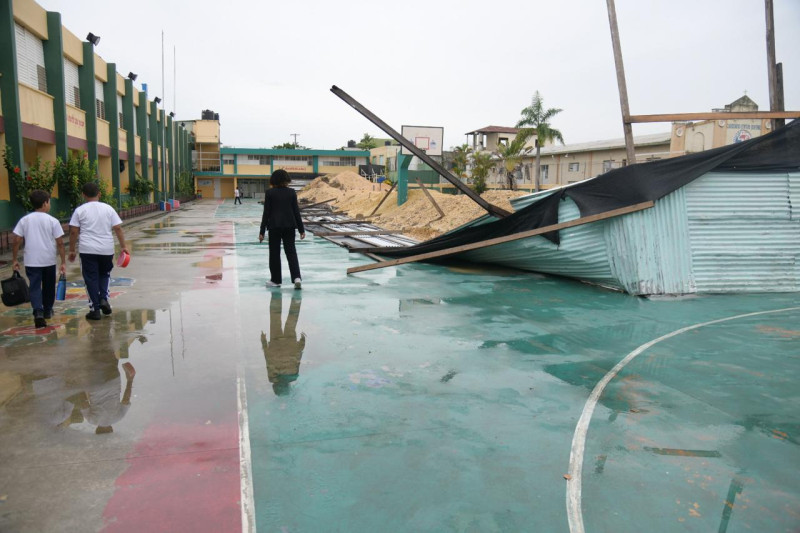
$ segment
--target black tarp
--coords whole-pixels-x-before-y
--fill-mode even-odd
[[[755,172],[800,171],[800,118],[772,133],[743,142],[706,151],[614,169],[593,179],[559,190],[508,216],[483,225],[466,227],[410,247],[372,250],[377,254],[389,257],[403,257],[435,251],[530,230],[558,223],[558,204],[564,198],[571,198],[579,208],[582,217],[659,199],[711,171]],[[542,235],[556,244],[560,243],[558,231]],[[759,186],[755,181],[753,187]]]

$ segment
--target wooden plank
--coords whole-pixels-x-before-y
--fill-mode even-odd
[[[544,234],[549,232],[582,225],[647,209],[654,206],[653,200],[638,204],[564,222],[510,235],[431,252],[351,268],[346,271],[349,274],[403,264],[452,255],[464,252]]]
[[[703,120],[726,120],[749,119],[787,119],[800,118],[800,111],[782,111],[778,112],[760,111],[754,112],[716,112],[694,113],[661,114],[643,115],[634,115],[627,117],[628,122],[633,123],[665,122]]]
[[[373,216],[392,192],[395,189],[397,182],[395,181],[385,195],[378,204],[375,209],[371,212],[369,216]]]
[[[427,198],[433,205],[440,216],[442,219],[445,215],[444,213],[422,182],[420,178],[416,178],[416,180],[422,190]]]
[[[399,231],[385,230],[368,230],[366,231],[329,231],[317,232],[313,234],[316,236],[344,236],[367,235],[388,235],[399,234]]]

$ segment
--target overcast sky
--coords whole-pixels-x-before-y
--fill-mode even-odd
[[[606,5],[603,0],[508,0],[499,3],[471,0],[344,1],[138,0],[134,3],[104,0],[37,0],[45,9],[62,13],[62,24],[82,40],[90,31],[102,37],[96,52],[125,76],[130,71],[138,73],[137,88],[147,82],[149,97],[164,96],[167,111],[175,110],[178,119],[199,119],[203,108],[220,114],[222,143],[239,147],[269,147],[294,140],[311,148],[336,149],[366,133],[379,137],[387,136],[329,91],[332,84],[340,87],[397,130],[403,125],[443,126],[446,148],[466,142],[464,133],[490,125],[513,126],[537,89],[547,106],[564,110],[551,122],[568,143],[623,137]],[[764,0],[615,0],[632,114],[703,112],[726,105],[746,93],[764,110],[769,109]],[[774,0],[777,60],[783,63],[786,109],[800,109],[800,1]],[[669,131],[669,124],[634,125],[634,135]],[[164,33],[166,89],[162,88],[162,29]]]

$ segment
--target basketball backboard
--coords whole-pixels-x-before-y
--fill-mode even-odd
[[[402,136],[409,140],[418,148],[422,150],[429,156],[441,156],[443,148],[443,127],[408,126],[404,125],[401,130]],[[403,147],[401,153],[405,155],[413,155],[409,150]]]

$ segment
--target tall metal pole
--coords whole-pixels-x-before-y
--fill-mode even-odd
[[[161,147],[162,154],[161,161],[161,180],[163,199],[166,203],[167,198],[166,191],[166,163],[165,159],[166,155],[166,137],[165,102],[166,98],[164,60],[164,32],[162,29],[162,93],[163,97],[161,103],[162,108],[161,111],[161,136],[162,140]]]
[[[618,86],[624,133],[626,147],[627,161],[629,165],[636,163],[635,151],[632,130],[632,126],[629,120],[630,117],[625,76],[617,23],[614,0],[606,0],[611,34]]]
[[[769,91],[770,111],[783,111],[780,99],[779,80],[778,69],[776,61],[774,27],[773,0],[765,0],[766,22],[766,36],[768,77]],[[772,119],[772,130],[774,131],[785,124],[783,120],[777,119]]]

